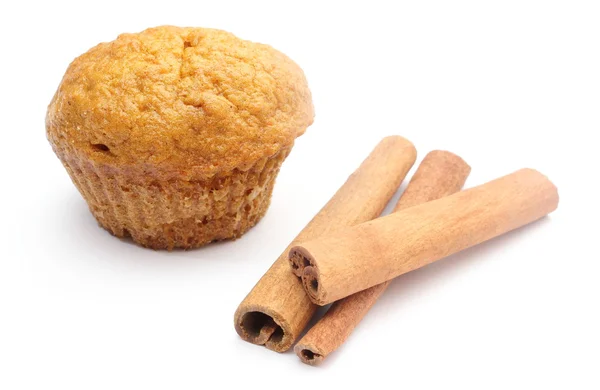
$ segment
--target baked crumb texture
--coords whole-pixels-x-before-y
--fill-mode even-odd
[[[312,123],[314,115],[311,96],[302,70],[287,57],[269,46],[242,40],[227,32],[209,29],[162,26],[134,34],[122,34],[115,41],[99,44],[72,62],[48,108],[46,126],[49,141],[100,224],[118,237],[131,236],[136,242],[151,248],[193,248],[215,240],[238,237],[259,221],[267,210],[276,175],[298,136]]]

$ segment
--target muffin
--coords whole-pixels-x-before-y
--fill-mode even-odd
[[[213,29],[162,26],[134,34],[122,34],[114,41],[100,44],[74,60],[68,68],[48,108],[46,119],[47,138],[100,225],[116,236],[127,237],[144,246],[157,249],[192,248],[217,240],[239,237],[258,222],[267,210],[276,177],[295,140],[313,122],[314,112],[310,93],[303,71],[288,57],[269,46],[242,40],[227,32]]]

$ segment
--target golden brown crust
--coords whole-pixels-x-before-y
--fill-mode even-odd
[[[122,169],[152,169],[163,179],[174,177],[185,179],[204,178],[235,169],[247,170],[259,160],[276,154],[283,149],[291,147],[295,138],[303,133],[312,122],[314,114],[310,93],[302,70],[287,57],[269,46],[242,40],[227,32],[209,29],[162,26],[134,34],[122,34],[114,41],[98,45],[73,61],[69,67],[48,109],[46,124],[48,137],[55,150],[68,145],[78,158]]]

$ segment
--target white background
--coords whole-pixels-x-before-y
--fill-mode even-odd
[[[362,384],[403,388],[545,388],[600,389],[600,279],[598,185],[598,133],[600,129],[600,10],[598,1],[552,0],[347,2],[169,1],[130,4],[124,1],[4,2],[0,6],[1,71],[0,312],[0,389],[194,389],[234,385],[240,388],[330,388]],[[315,124],[299,140],[279,175],[270,210],[262,222],[241,239],[186,252],[156,252],[119,240],[99,228],[44,137],[45,110],[70,60],[99,42],[114,39],[120,32],[134,32],[160,24],[214,27],[229,30],[243,38],[268,43],[284,52],[303,67],[312,90],[317,113]],[[382,136],[399,133],[413,141],[421,158],[431,149],[447,149],[460,155],[474,168],[466,186],[476,185],[523,167],[534,167],[549,176],[559,188],[562,203],[552,217],[398,279],[345,344],[317,369],[302,364],[293,353],[278,354],[240,340],[233,327],[233,313],[240,302],[278,255],[366,156]]]

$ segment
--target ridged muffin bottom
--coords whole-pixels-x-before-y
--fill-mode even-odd
[[[104,167],[78,158],[66,151],[56,151],[74,183],[87,202],[90,210],[101,226],[118,237],[130,237],[139,244],[154,249],[195,248],[213,241],[240,237],[263,217],[268,208],[276,176],[291,148],[286,148],[271,157],[260,160],[247,171],[236,170],[205,180],[183,180],[179,179],[159,180],[139,174],[132,181],[132,173]]]

